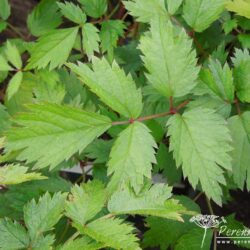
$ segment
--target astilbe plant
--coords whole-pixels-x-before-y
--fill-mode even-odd
[[[214,207],[224,207],[231,200],[230,191],[238,189],[246,192],[250,189],[250,57],[248,49],[250,45],[250,2],[246,0],[89,0],[68,1],[43,0],[36,4],[28,14],[27,27],[14,27],[15,15],[12,1],[0,0],[0,31],[3,38],[0,49],[0,79],[1,83],[0,130],[1,163],[0,172],[0,249],[47,249],[70,250],[120,249],[131,250],[159,247],[163,249],[185,250],[210,249],[212,238],[221,222],[214,212]],[[65,168],[71,168],[76,165],[80,165],[82,173],[76,181],[65,174]],[[238,228],[245,227],[231,216],[222,221]],[[173,187],[184,186],[183,195],[177,195]],[[163,184],[153,180],[155,175],[164,179]],[[209,210],[198,207],[204,200]],[[205,217],[198,214],[211,212]],[[249,243],[241,246],[249,248]]]

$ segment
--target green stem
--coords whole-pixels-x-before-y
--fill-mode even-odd
[[[206,227],[205,230],[202,241],[201,246],[201,248],[203,248],[204,242],[206,237],[207,229]]]

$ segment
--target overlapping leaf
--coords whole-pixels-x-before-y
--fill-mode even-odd
[[[128,1],[123,1],[124,4],[126,8],[130,13],[132,16],[136,17],[139,22],[143,22],[148,23],[156,16],[167,16],[167,12],[165,6],[165,1],[163,0],[132,0]]]
[[[29,168],[19,165],[5,165],[7,166],[0,167],[0,185],[9,185],[18,184],[24,182],[34,180],[38,180],[45,179],[48,177],[43,176],[39,173],[27,173],[28,169]]]
[[[165,18],[155,17],[151,23],[151,27],[150,34],[145,36],[141,40],[140,48],[144,55],[143,60],[148,71],[147,77],[149,81],[153,86],[156,89],[163,95],[167,97],[173,96],[174,97],[179,97],[188,94],[196,84],[196,80],[198,75],[199,69],[196,65],[196,55],[192,48],[192,42],[188,37],[184,30],[178,30],[169,20],[168,22]]]
[[[234,12],[239,15],[242,16],[247,17],[245,18],[250,18],[250,1],[248,0],[233,0],[228,2],[226,6],[228,10]]]
[[[249,155],[250,149],[250,112],[245,112],[241,115],[234,116],[229,119],[229,126],[231,133],[233,141],[233,149],[232,154],[233,163],[232,161],[233,176],[235,183],[243,190],[246,182],[248,190],[250,190],[250,168],[249,164],[250,160],[250,153]]]
[[[195,31],[200,32],[201,32],[209,27],[214,21],[218,19],[220,15],[223,11],[225,7],[225,4],[227,0],[185,0],[185,5],[184,3],[183,11],[184,15],[183,16],[185,20]]]
[[[49,69],[51,70],[55,68],[63,65],[66,61],[70,53],[75,42],[78,30],[78,26],[74,28],[59,29],[57,30],[51,31],[40,37],[38,41],[32,49],[31,57],[27,66],[26,65],[26,69],[30,69],[37,68],[39,69],[44,68],[49,65]]]
[[[74,154],[81,151],[91,142],[107,130],[111,124],[109,118],[93,113],[88,112],[75,108],[53,104],[38,104],[29,106],[29,112],[23,113],[16,117],[15,122],[19,125],[10,129],[7,134],[7,139],[6,148],[7,152],[19,150],[22,150],[18,156],[18,160],[25,160],[29,163],[36,162],[34,168],[43,168],[49,166],[53,168],[63,161],[69,159]]]
[[[137,118],[140,114],[142,110],[142,96],[141,91],[137,89],[134,81],[131,75],[125,75],[124,71],[120,68],[116,62],[114,62],[111,67],[107,60],[103,58],[104,59],[93,58],[93,71],[86,65],[79,62],[78,66],[74,64],[70,63],[68,65],[72,71],[76,73],[85,84],[90,88],[92,92],[99,96],[102,101],[114,110],[125,116],[129,118]]]
[[[148,128],[143,124],[136,121],[120,133],[113,146],[110,155],[110,159],[108,163],[108,175],[112,175],[109,185],[110,190],[113,191],[118,187],[125,185],[131,185],[134,189],[137,194],[140,191],[144,183],[144,178],[151,178],[152,163],[156,163],[154,148],[158,147],[157,146]]]
[[[221,204],[222,192],[220,184],[226,185],[222,167],[230,171],[231,167],[231,159],[228,153],[232,150],[230,145],[231,137],[225,121],[220,115],[216,114],[213,110],[202,108],[196,108],[185,112],[182,116],[178,114],[169,119],[168,124],[168,134],[170,137],[170,148],[174,155],[177,166],[182,165],[184,176],[188,178],[193,187],[197,186],[198,182],[200,182],[202,188],[208,197],[213,199],[216,203]]]

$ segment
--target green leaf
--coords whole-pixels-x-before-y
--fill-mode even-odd
[[[80,186],[75,185],[71,190],[72,195],[67,203],[66,208],[66,216],[70,217],[74,222],[83,226],[88,221],[94,217],[97,213],[101,211],[105,204],[106,198],[106,193],[104,187],[104,186],[101,182],[97,181],[93,181],[87,183]]]
[[[208,69],[204,69],[202,70],[200,75],[201,81],[207,85],[213,92],[223,100],[232,103],[234,100],[234,91],[233,74],[229,67],[230,66],[226,63],[223,68],[222,66],[218,60],[214,60],[210,59],[209,63],[209,67]]]
[[[6,165],[2,167],[0,167],[0,185],[9,185],[18,184],[24,182],[34,180],[38,180],[45,179],[48,177],[43,176],[39,173],[27,173],[28,169],[29,168],[19,165],[15,165],[11,164],[13,165]]]
[[[49,71],[45,69],[46,70],[39,70],[36,75],[37,79],[37,83],[35,86],[33,91],[37,102],[47,102],[61,104],[66,94],[65,86],[60,81],[59,75],[54,71]]]
[[[0,134],[1,136],[3,132],[9,128],[10,124],[10,116],[8,112],[6,111],[6,107],[4,105],[0,104]],[[2,148],[1,145],[0,148]]]
[[[225,7],[225,4],[227,0],[186,0],[183,9],[183,16],[188,25],[192,27],[195,31],[200,32],[201,32],[208,28],[214,21],[218,19],[220,15],[223,11]]]
[[[186,208],[181,205],[177,203],[173,200],[168,200],[172,195],[172,188],[166,185],[162,184],[156,184],[151,187],[138,195],[128,188],[126,188],[121,191],[116,192],[112,195],[110,200],[108,204],[108,208],[111,213],[116,215],[127,214],[134,215],[136,214],[146,216],[150,215],[151,216],[156,216],[175,220],[182,221],[181,213],[185,213]]]
[[[8,63],[4,57],[0,55],[0,71],[10,71],[14,69],[8,64]]]
[[[141,249],[138,244],[138,240],[133,233],[132,233],[134,229],[131,225],[125,223],[124,224],[122,219],[114,218],[103,217],[101,218],[96,220],[88,224],[84,227],[82,227],[81,232],[82,232],[92,238],[99,242],[103,243],[106,247],[110,247],[116,249],[131,250],[129,249],[137,250]]]
[[[84,24],[86,21],[86,16],[85,14],[80,7],[70,2],[67,2],[63,3],[57,3],[57,4],[61,10],[61,13],[68,19],[75,23],[80,24]]]
[[[189,250],[200,249],[204,250],[208,250],[212,249],[210,248],[212,240],[213,234],[213,230],[211,229],[207,229],[205,237],[203,247],[202,245],[202,241],[204,234],[204,230],[203,230],[200,228],[196,228],[189,231],[180,238],[175,246],[174,250],[184,250],[182,249]]]
[[[228,34],[233,31],[236,27],[237,29],[238,24],[238,20],[236,19],[230,19],[226,21],[223,23],[223,28],[226,34]]]
[[[0,20],[0,32],[2,32],[6,29],[8,24],[7,23],[6,21]]]
[[[36,162],[33,168],[43,168],[49,166],[53,169],[64,160],[68,160],[72,155],[83,150],[88,144],[107,130],[111,124],[110,120],[106,117],[93,113],[88,112],[75,108],[53,104],[39,104],[35,105],[29,105],[29,112],[23,113],[16,117],[15,122],[19,125],[10,129],[7,133],[7,139],[6,148],[7,152],[19,150],[23,149],[18,156],[18,159],[22,161],[26,160],[29,163]]]
[[[132,16],[136,17],[138,22],[149,23],[153,17],[158,16],[168,16],[165,6],[165,0],[131,0],[129,1],[123,1],[125,7],[129,12]]]
[[[10,219],[4,219],[0,218],[0,249],[9,250],[15,250],[19,249],[28,248],[29,244],[29,238],[25,229],[25,228],[16,222],[12,222]]]
[[[67,194],[56,193],[51,197],[49,193],[44,194],[46,195],[41,196],[37,203],[34,199],[27,204],[24,208],[24,218],[25,224],[28,229],[29,234],[32,241],[34,242],[45,232],[52,230],[54,225],[58,222],[62,215],[64,208],[66,198]]]
[[[114,62],[111,67],[108,62],[105,58],[100,59],[96,58],[93,58],[93,71],[86,65],[79,62],[79,66],[71,63],[67,64],[73,72],[77,74],[80,78],[90,89],[94,93],[99,96],[102,101],[114,110],[125,116],[129,118],[137,118],[140,114],[142,110],[142,96],[141,91],[137,89],[134,81],[131,75],[125,75],[124,71],[120,68],[116,62]]]
[[[6,53],[6,56],[9,62],[18,69],[21,69],[22,67],[22,60],[19,52],[16,46],[11,44],[8,40],[7,42],[7,45],[5,53]]]
[[[125,26],[122,20],[109,20],[107,21],[102,22],[101,27],[100,35],[102,52],[104,52],[103,53],[112,49],[113,48],[117,47],[117,44],[119,37],[122,37],[124,33]]]
[[[78,0],[83,6],[85,11],[87,15],[92,17],[97,18],[101,17],[107,10],[107,0]]]
[[[3,20],[7,20],[10,15],[11,11],[10,5],[8,1],[9,0],[1,0],[0,3],[0,16]]]
[[[236,56],[232,59],[234,64],[234,77],[236,92],[238,98],[243,102],[250,102],[250,73],[249,69],[250,65],[250,56],[248,51],[247,50],[241,51],[243,50],[236,50],[235,55]]]
[[[109,183],[109,188],[112,192],[114,190],[119,186],[130,184],[137,194],[141,189],[143,187],[145,178],[151,178],[152,163],[156,163],[154,147],[155,149],[157,146],[148,128],[143,124],[139,122],[135,122],[127,127],[127,128],[120,133],[113,146],[110,155],[110,159],[108,163],[108,175],[112,175],[111,180]]]
[[[233,173],[233,177],[235,182],[241,190],[243,190],[246,182],[247,184],[247,189],[250,190],[250,168],[249,164],[250,160],[250,153],[249,155],[250,149],[250,112],[244,112],[243,114],[231,117],[228,121],[233,141],[233,150],[231,154],[233,160],[232,165]]]
[[[187,215],[183,215],[184,223],[176,220],[165,219],[158,217],[150,217],[146,218],[147,227],[149,227],[149,230],[145,232],[143,240],[143,246],[148,247],[155,247],[160,246],[160,250],[165,250],[170,248],[174,248],[174,246],[177,241],[181,236],[194,228],[198,227],[197,226],[189,222],[190,216]],[[185,196],[177,196],[173,198],[180,201],[180,203],[184,205],[187,209],[191,211],[195,211],[200,213],[200,209],[198,205],[193,201]]]
[[[195,87],[199,69],[196,65],[197,61],[195,52],[192,48],[192,42],[184,30],[180,30],[173,26],[171,22],[161,18],[156,18],[152,20],[150,34],[145,36],[141,39],[140,48],[144,55],[143,60],[148,71],[147,77],[149,81],[153,86],[156,89],[163,95],[167,97],[173,96],[178,97],[186,95]]]
[[[248,34],[240,34],[239,33],[238,38],[243,48],[248,48],[249,50],[250,46],[250,35]]]
[[[177,12],[181,5],[183,1],[184,0],[166,0],[168,9],[168,12],[172,15],[173,15]]]
[[[93,241],[89,238],[85,236],[86,237],[79,238],[75,240],[68,241],[66,244],[59,248],[59,250],[91,250],[95,250],[101,248],[102,248],[102,244],[97,243]]]
[[[229,131],[223,118],[212,110],[203,108],[196,108],[183,113],[183,115],[177,114],[172,117],[168,120],[168,134],[170,137],[170,150],[173,151],[177,166],[182,165],[184,176],[188,178],[192,186],[195,188],[200,181],[201,187],[208,197],[213,199],[217,204],[221,204],[222,192],[220,184],[226,184],[222,168],[229,170],[231,169],[231,159],[228,153],[232,149],[230,145],[231,139]]]
[[[16,73],[11,79],[8,85],[7,92],[7,98],[10,99],[12,98],[15,93],[17,93],[22,82],[23,77],[23,73],[19,71],[19,72]]]
[[[40,37],[38,41],[34,46],[31,52],[31,57],[28,64],[25,69],[29,70],[35,68],[39,69],[44,68],[48,65],[50,70],[51,70],[57,67],[61,67],[66,61],[74,45],[75,41],[78,31],[78,26],[73,28],[59,29],[47,33],[41,37]]]
[[[250,17],[250,4],[249,0],[231,0],[233,1],[228,1],[226,6],[227,10],[234,12],[239,15],[242,16],[243,16],[249,19]]]
[[[99,52],[99,46],[100,38],[98,33],[99,31],[94,25],[90,23],[87,23],[83,26],[82,31],[82,38],[83,48],[87,55],[89,59],[94,55],[94,52]]]
[[[42,0],[32,11],[29,15],[27,20],[27,24],[30,31],[32,35],[36,36],[40,36],[52,30],[60,25],[62,21],[60,12],[55,0]]]

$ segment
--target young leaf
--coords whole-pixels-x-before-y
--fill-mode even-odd
[[[29,168],[19,165],[6,165],[2,167],[0,167],[0,185],[9,185],[18,184],[24,182],[34,180],[38,180],[45,179],[48,177],[43,176],[39,173],[27,173],[28,169]]]
[[[182,115],[176,114],[168,120],[168,134],[170,137],[170,150],[173,151],[177,166],[182,165],[184,176],[188,178],[193,187],[197,187],[199,180],[202,188],[208,197],[213,199],[216,203],[221,204],[222,192],[221,188],[219,184],[225,184],[222,167],[230,171],[231,167],[231,159],[228,153],[231,149],[230,143],[231,139],[229,131],[226,126],[226,121],[212,110],[203,108],[195,108],[195,109],[187,111]]]
[[[94,55],[94,52],[99,52],[99,46],[100,38],[98,32],[99,32],[97,28],[92,24],[91,23],[87,23],[83,26],[82,31],[82,39],[83,48],[87,55],[89,59]]]
[[[165,0],[130,0],[128,1],[123,1],[125,7],[129,12],[132,16],[136,17],[138,22],[149,23],[153,17],[158,16],[166,16],[168,15],[165,7]]]
[[[83,5],[84,9],[84,10],[87,14],[87,15],[92,17],[97,18],[101,17],[107,10],[107,0],[77,0]]]
[[[1,0],[0,3],[0,16],[3,20],[7,20],[10,15],[11,11],[10,5],[8,1],[9,0]]]
[[[130,184],[134,189],[137,194],[141,189],[144,183],[144,177],[151,178],[152,163],[156,163],[154,147],[155,149],[157,146],[148,128],[143,124],[139,122],[135,122],[127,127],[127,128],[120,133],[113,146],[110,155],[110,159],[108,163],[108,175],[112,175],[111,180],[109,183],[109,187],[111,191],[115,190],[119,186]]]
[[[249,155],[250,149],[250,112],[245,112],[239,116],[239,115],[231,117],[228,121],[233,141],[233,150],[232,154],[233,163],[232,161],[233,177],[235,182],[240,189],[244,190],[245,180],[247,185],[247,189],[250,190],[250,168],[249,164],[250,160],[250,153]]]
[[[68,19],[75,23],[80,24],[84,24],[86,21],[86,16],[85,14],[80,7],[70,2],[67,2],[63,3],[57,3],[57,4],[61,10],[61,13]]]
[[[12,250],[19,249],[27,249],[29,245],[29,238],[25,229],[25,228],[16,222],[13,222],[9,219],[5,219],[1,218],[0,221],[0,249],[14,249]]]
[[[137,214],[145,216],[146,215],[156,216],[175,220],[182,221],[181,213],[185,213],[185,208],[180,204],[176,203],[172,200],[168,200],[172,195],[172,188],[162,184],[154,184],[151,188],[146,190],[139,195],[135,195],[132,190],[129,190],[129,188],[126,188],[121,191],[115,192],[112,196],[108,204],[108,208],[111,213],[116,215],[125,214],[129,214],[133,215]],[[165,203],[167,199],[169,202]],[[174,206],[169,206],[171,204]]]
[[[249,19],[250,17],[250,2],[247,0],[231,0],[233,1],[228,1],[226,7],[229,11],[235,12],[237,14],[241,16],[243,16]]]
[[[196,65],[197,61],[195,52],[192,48],[192,42],[189,38],[184,30],[177,30],[177,28],[172,25],[172,23],[164,18],[156,18],[152,20],[150,34],[145,36],[141,39],[140,48],[144,55],[143,60],[148,71],[147,77],[149,81],[153,86],[156,89],[163,95],[167,97],[173,96],[178,97],[188,94],[196,84],[196,80],[198,75],[199,69]]]
[[[23,77],[23,73],[20,71],[16,73],[11,79],[8,85],[7,92],[7,98],[10,99],[11,99],[14,94],[17,93],[22,82]]]
[[[30,31],[32,35],[36,36],[40,36],[52,30],[60,25],[62,21],[60,12],[55,0],[42,0],[32,11],[29,15],[27,20],[27,24]]]
[[[7,45],[5,53],[6,53],[6,56],[9,62],[18,69],[21,69],[22,67],[22,60],[19,52],[16,46],[11,44],[8,40],[7,42]]]
[[[67,160],[74,154],[81,151],[92,141],[103,133],[109,128],[111,123],[108,118],[95,113],[88,112],[75,108],[53,104],[38,104],[29,106],[29,112],[23,113],[16,117],[15,122],[19,125],[10,129],[7,133],[7,139],[6,148],[7,152],[19,150],[22,150],[18,156],[18,159],[22,161],[26,160],[28,163],[35,162],[34,168],[43,168],[49,166],[53,168],[65,160]]]
[[[173,15],[177,12],[183,1],[184,0],[167,0],[166,3],[167,1],[168,12],[172,15]]]
[[[136,86],[131,75],[125,75],[124,71],[120,68],[116,62],[114,62],[111,67],[108,62],[105,58],[100,59],[96,58],[93,58],[93,71],[86,65],[79,62],[79,66],[71,63],[67,64],[73,72],[77,74],[80,78],[95,94],[99,96],[102,101],[114,110],[125,116],[129,118],[137,118],[140,114],[142,110],[142,95],[140,90],[136,89]]]
[[[209,69],[205,69],[201,71],[200,77],[202,82],[206,84],[212,91],[222,99],[231,103],[233,102],[234,98],[234,92],[233,75],[227,63],[222,67],[219,61],[215,59],[215,61],[211,59],[209,62]]]
[[[70,28],[55,30],[48,33],[39,38],[38,42],[34,46],[31,52],[31,57],[28,64],[25,69],[29,70],[35,68],[39,69],[44,68],[48,65],[50,70],[54,69],[54,68],[62,66],[66,61],[68,57],[75,42],[76,37],[78,32],[78,27]]]
[[[234,76],[236,92],[238,98],[243,102],[250,102],[250,74],[249,70],[250,64],[250,56],[248,51],[247,50],[243,51],[239,50],[236,50],[235,55],[233,59],[234,67]]]
[[[14,69],[8,64],[8,63],[4,57],[0,55],[0,71],[10,71]]]
[[[223,11],[225,7],[225,4],[227,0],[186,0],[183,9],[183,16],[188,25],[192,27],[195,31],[200,32],[201,32],[208,28],[214,21],[218,19],[220,15]]]
[[[117,47],[117,44],[119,37],[123,36],[124,31],[125,27],[124,23],[120,20],[110,20],[102,22],[101,27],[100,35],[101,41],[101,45],[102,51],[103,53],[112,49],[113,48]]]
[[[46,195],[41,196],[37,203],[34,199],[27,204],[24,208],[24,218],[25,224],[28,229],[29,234],[32,241],[34,242],[45,232],[52,230],[54,225],[58,222],[62,215],[64,208],[66,198],[66,194],[56,193],[51,197],[49,193],[44,194]]]
[[[101,182],[97,181],[93,181],[87,183],[80,186],[75,185],[71,190],[72,195],[66,206],[66,216],[70,217],[74,222],[81,225],[85,225],[87,221],[88,221],[94,217],[104,206],[106,199],[106,193],[104,187],[104,186]]]
[[[115,249],[134,250],[140,250],[141,248],[139,247],[138,240],[133,233],[132,233],[134,229],[131,225],[124,223],[122,219],[114,218],[103,217],[88,224],[84,227],[82,227],[81,232],[96,240],[98,242],[103,243],[106,247],[110,247]]]

